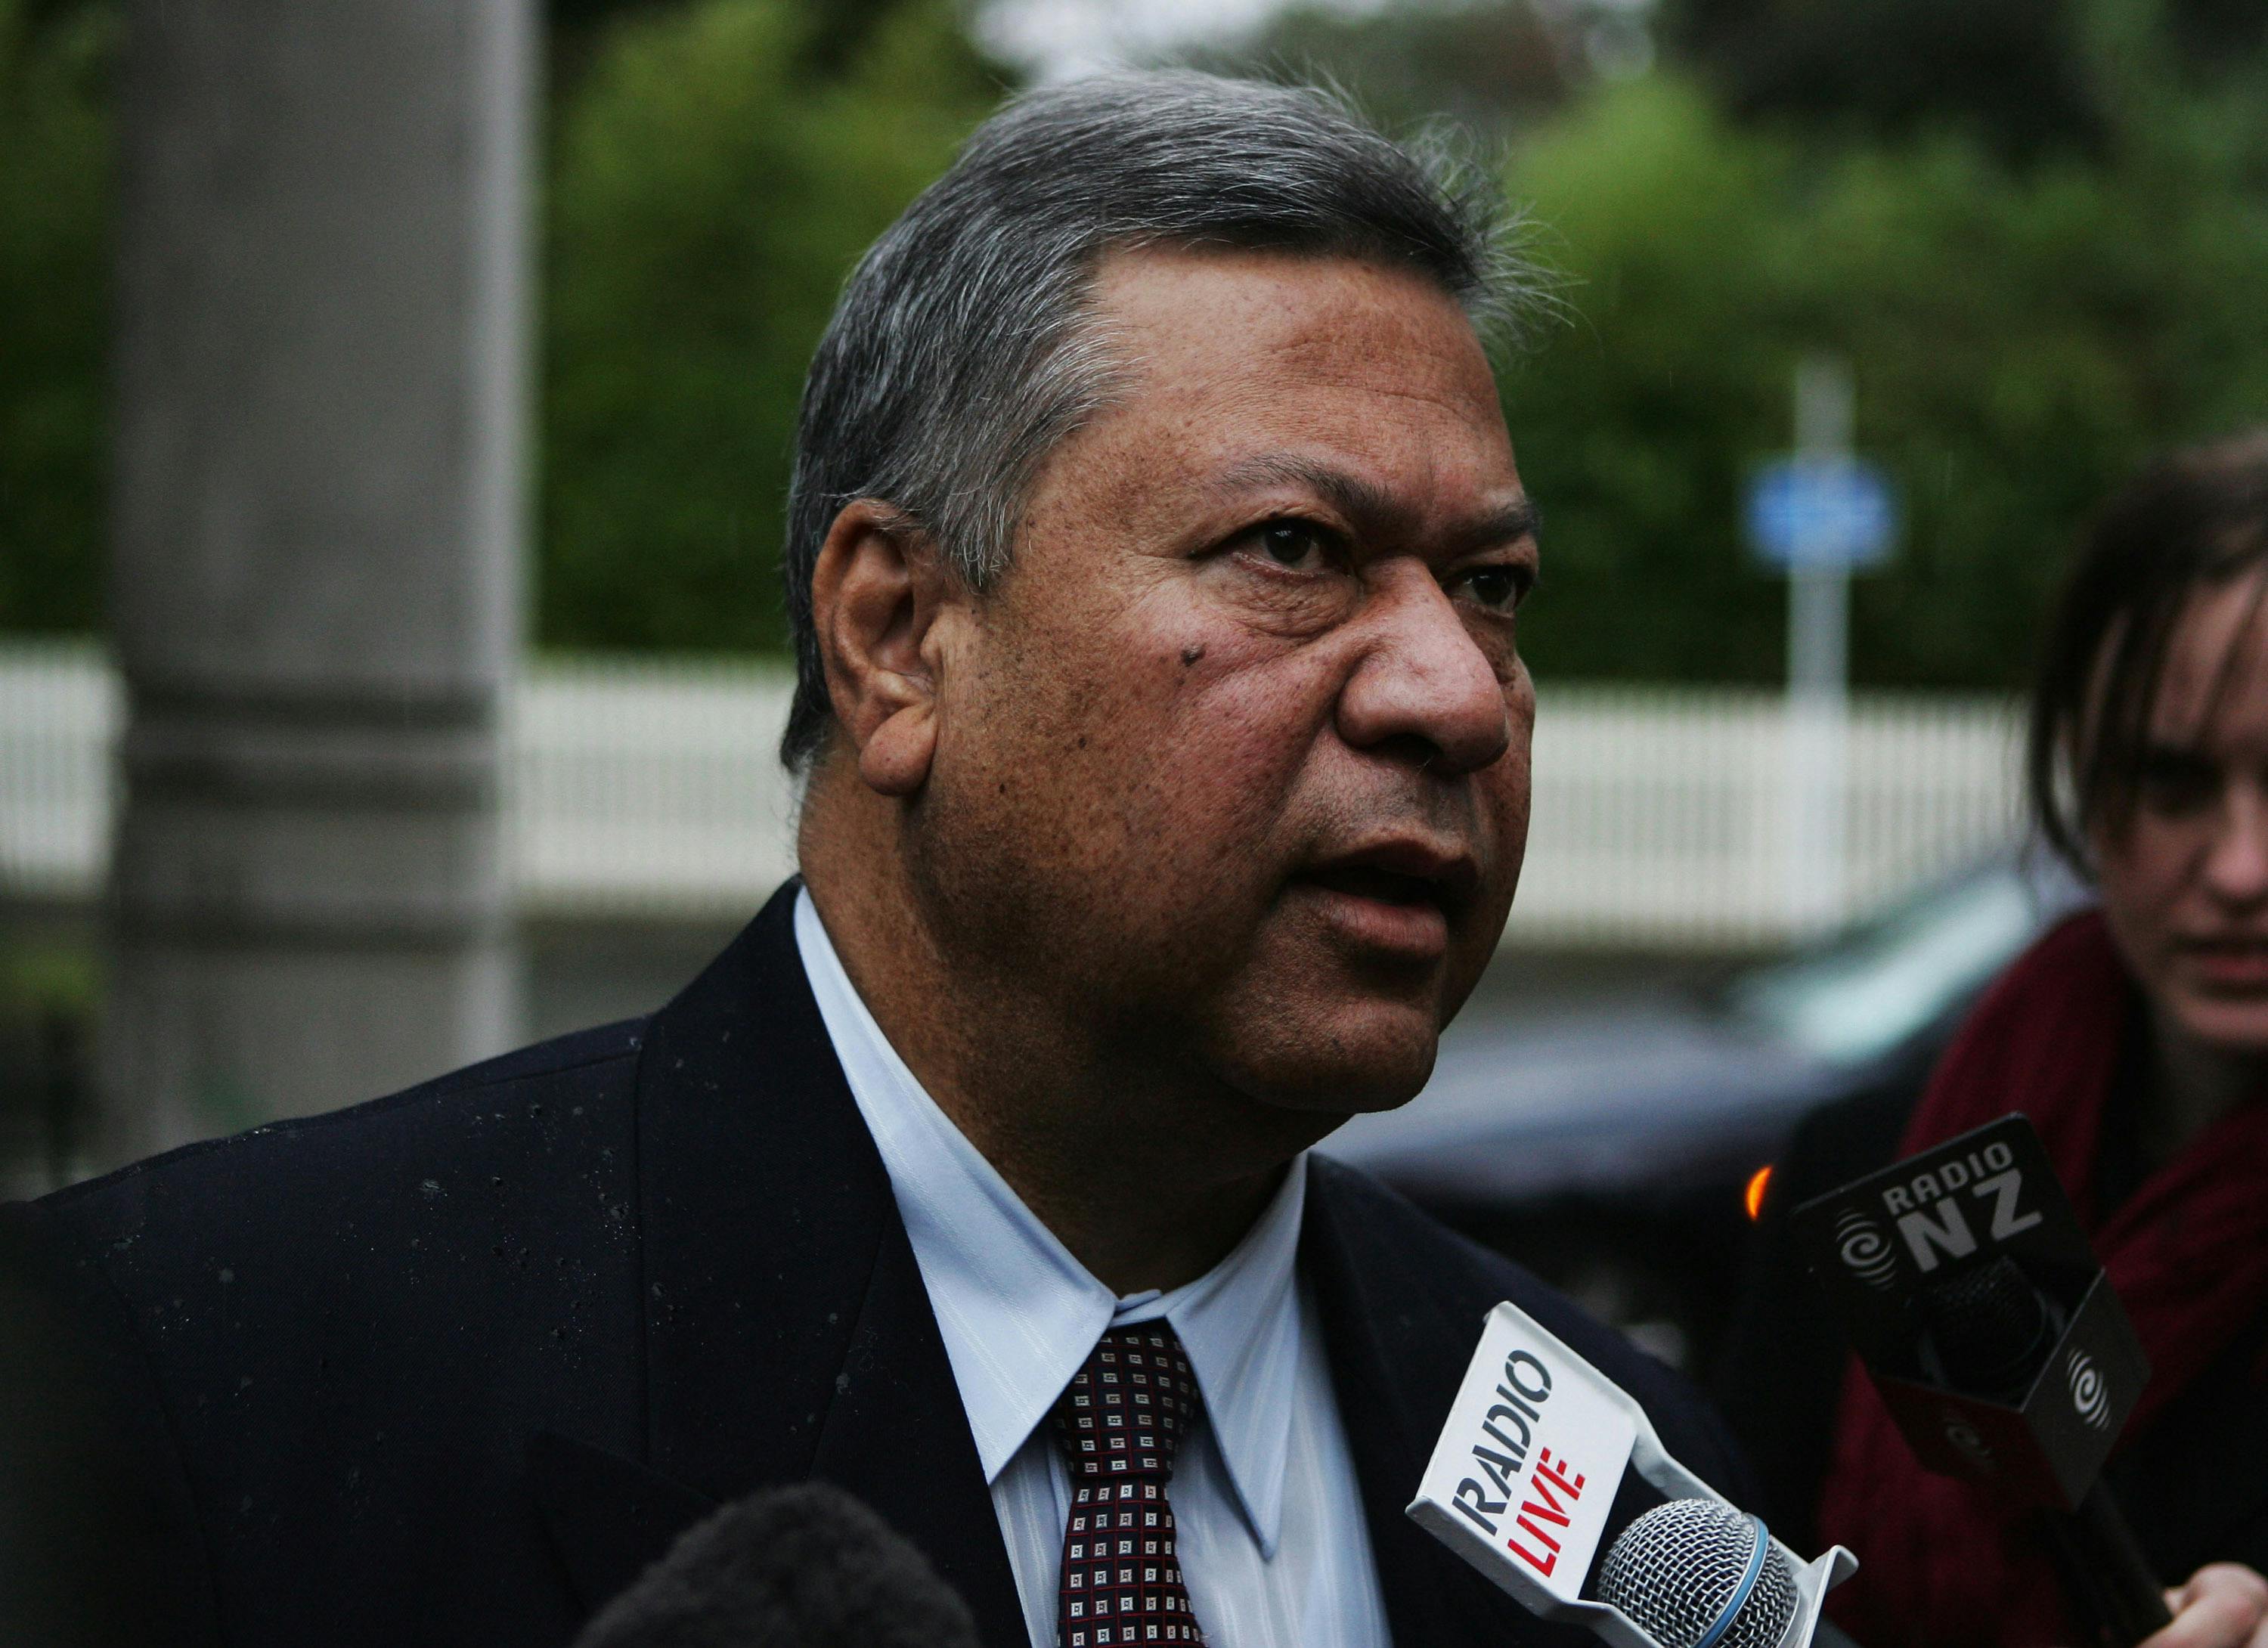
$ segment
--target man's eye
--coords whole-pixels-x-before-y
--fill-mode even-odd
[[[1289,569],[1320,564],[1329,558],[1334,542],[1328,531],[1309,522],[1294,519],[1271,521],[1259,528],[1256,535],[1258,546],[1272,561]]]
[[[1518,571],[1513,567],[1491,565],[1473,568],[1460,575],[1459,580],[1476,603],[1493,610],[1510,612],[1516,606],[1523,591],[1522,581]]]

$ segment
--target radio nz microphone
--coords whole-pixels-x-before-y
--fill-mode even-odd
[[[2160,1585],[2098,1475],[2149,1373],[2142,1349],[2027,1119],[2014,1114],[1800,1205],[1792,1216],[1793,1232],[1889,1411],[1924,1467],[1978,1483],[2011,1507],[2044,1508],[2066,1595],[2116,1643],[2134,1644],[2169,1622]]]
[[[1509,1302],[1492,1311],[1408,1514],[1534,1614],[1583,1625],[1615,1648],[1807,1648],[1815,1639],[1826,1591],[1856,1569],[1855,1558],[1839,1546],[1807,1564],[1664,1450],[1642,1406]],[[1611,1511],[1626,1474],[1636,1477],[1641,1497],[1662,1500],[1606,1541]]]
[[[814,1482],[766,1490],[724,1507],[680,1536],[671,1550],[596,1616],[576,1640],[574,1648],[978,1648],[975,1624],[963,1600],[939,1578],[923,1555],[860,1501],[830,1485]]]

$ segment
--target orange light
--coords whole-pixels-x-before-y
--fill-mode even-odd
[[[1759,1218],[1764,1197],[1773,1173],[1773,1165],[1769,1163],[1756,1170],[1748,1180],[1744,1194],[1744,1203],[1748,1217],[1752,1222]]]

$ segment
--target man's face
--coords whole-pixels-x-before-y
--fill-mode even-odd
[[[1048,1002],[1050,1018],[1123,1053],[1188,1068],[1272,1106],[1341,1113],[1402,1102],[1424,1084],[1439,1035],[1491,956],[1514,890],[1528,823],[1532,688],[1515,649],[1513,608],[1535,576],[1534,530],[1482,348],[1454,303],[1417,277],[1349,261],[1148,251],[1115,255],[1099,274],[1095,305],[1132,377],[1114,406],[1053,453],[1031,497],[1011,571],[982,602],[939,684],[935,761],[914,813],[915,874],[938,908],[945,943]]]

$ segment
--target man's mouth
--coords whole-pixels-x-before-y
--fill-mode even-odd
[[[1398,906],[1446,909],[1447,898],[1444,884],[1426,877],[1388,870],[1367,864],[1348,864],[1323,869],[1311,873],[1308,879],[1331,891]]]
[[[1469,856],[1420,840],[1398,840],[1375,843],[1333,857],[1302,872],[1297,881],[1321,893],[1330,924],[1361,949],[1432,962],[1446,953],[1452,925],[1472,899],[1479,883],[1478,867]]]

